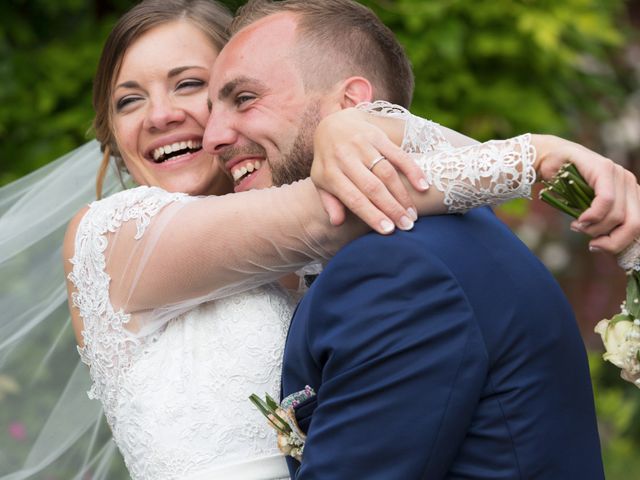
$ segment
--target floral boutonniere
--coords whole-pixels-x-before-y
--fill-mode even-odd
[[[304,390],[292,394],[288,396],[279,404],[270,396],[267,393],[264,400],[254,394],[249,397],[250,400],[267,419],[269,423],[277,432],[278,449],[285,455],[289,455],[301,463],[303,454],[306,437],[298,425],[295,414],[295,407],[302,402],[316,395],[314,390],[307,385]]]
[[[627,274],[626,300],[621,304],[621,312],[608,319],[601,320],[595,327],[596,333],[600,334],[606,350],[603,358],[620,368],[622,378],[632,383],[640,388],[640,242],[637,240],[618,256],[618,264],[624,269]],[[573,217],[577,218],[590,206],[595,194],[573,164],[565,164],[550,182],[545,182],[545,188],[540,193],[540,198],[547,203]]]

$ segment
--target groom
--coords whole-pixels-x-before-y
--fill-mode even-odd
[[[290,328],[283,366],[283,396],[312,386],[318,395],[297,408],[298,423],[308,433],[302,465],[290,461],[292,477],[303,479],[436,479],[440,478],[543,479],[602,479],[603,475],[591,388],[584,349],[570,308],[551,275],[488,209],[478,209],[467,214],[422,218],[412,231],[386,236],[371,233],[349,244],[331,261],[299,305]],[[330,112],[376,98],[409,105],[413,86],[408,62],[393,36],[369,10],[348,0],[270,2],[251,1],[235,21],[235,33],[214,64],[210,89],[212,113],[204,138],[205,147],[230,164],[244,159],[259,160],[261,168],[237,182],[237,191],[286,183],[308,176],[312,153],[312,134],[319,120]]]

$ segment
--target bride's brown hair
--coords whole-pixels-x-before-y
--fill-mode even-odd
[[[183,19],[188,21],[203,31],[219,51],[228,40],[228,29],[232,19],[230,12],[223,6],[211,0],[145,0],[132,8],[119,19],[106,40],[97,68],[93,86],[93,106],[96,114],[93,123],[96,139],[100,142],[103,158],[96,180],[96,189],[97,199],[101,198],[104,179],[109,166],[110,158],[114,157],[119,175],[126,171],[125,165],[118,148],[112,125],[113,107],[111,99],[116,77],[119,73],[124,55],[131,44],[135,42],[141,35],[153,28],[166,23]]]

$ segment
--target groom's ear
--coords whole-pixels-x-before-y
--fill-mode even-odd
[[[373,98],[373,88],[369,80],[363,77],[350,77],[342,82],[341,89],[341,99],[340,103],[342,109],[354,107],[360,103],[365,102],[371,102]]]

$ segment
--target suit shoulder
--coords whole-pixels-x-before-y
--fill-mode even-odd
[[[463,215],[445,215],[422,217],[411,231],[396,230],[393,234],[386,236],[375,233],[369,233],[351,242],[339,251],[329,264],[328,271],[340,265],[361,265],[366,264],[368,268],[392,264],[403,259],[425,261],[429,263],[438,258],[447,264],[450,251],[454,250],[463,253],[479,248],[479,244],[472,239],[483,231],[491,231],[493,236],[501,234],[513,237],[512,233],[497,218],[490,209],[481,208]]]

